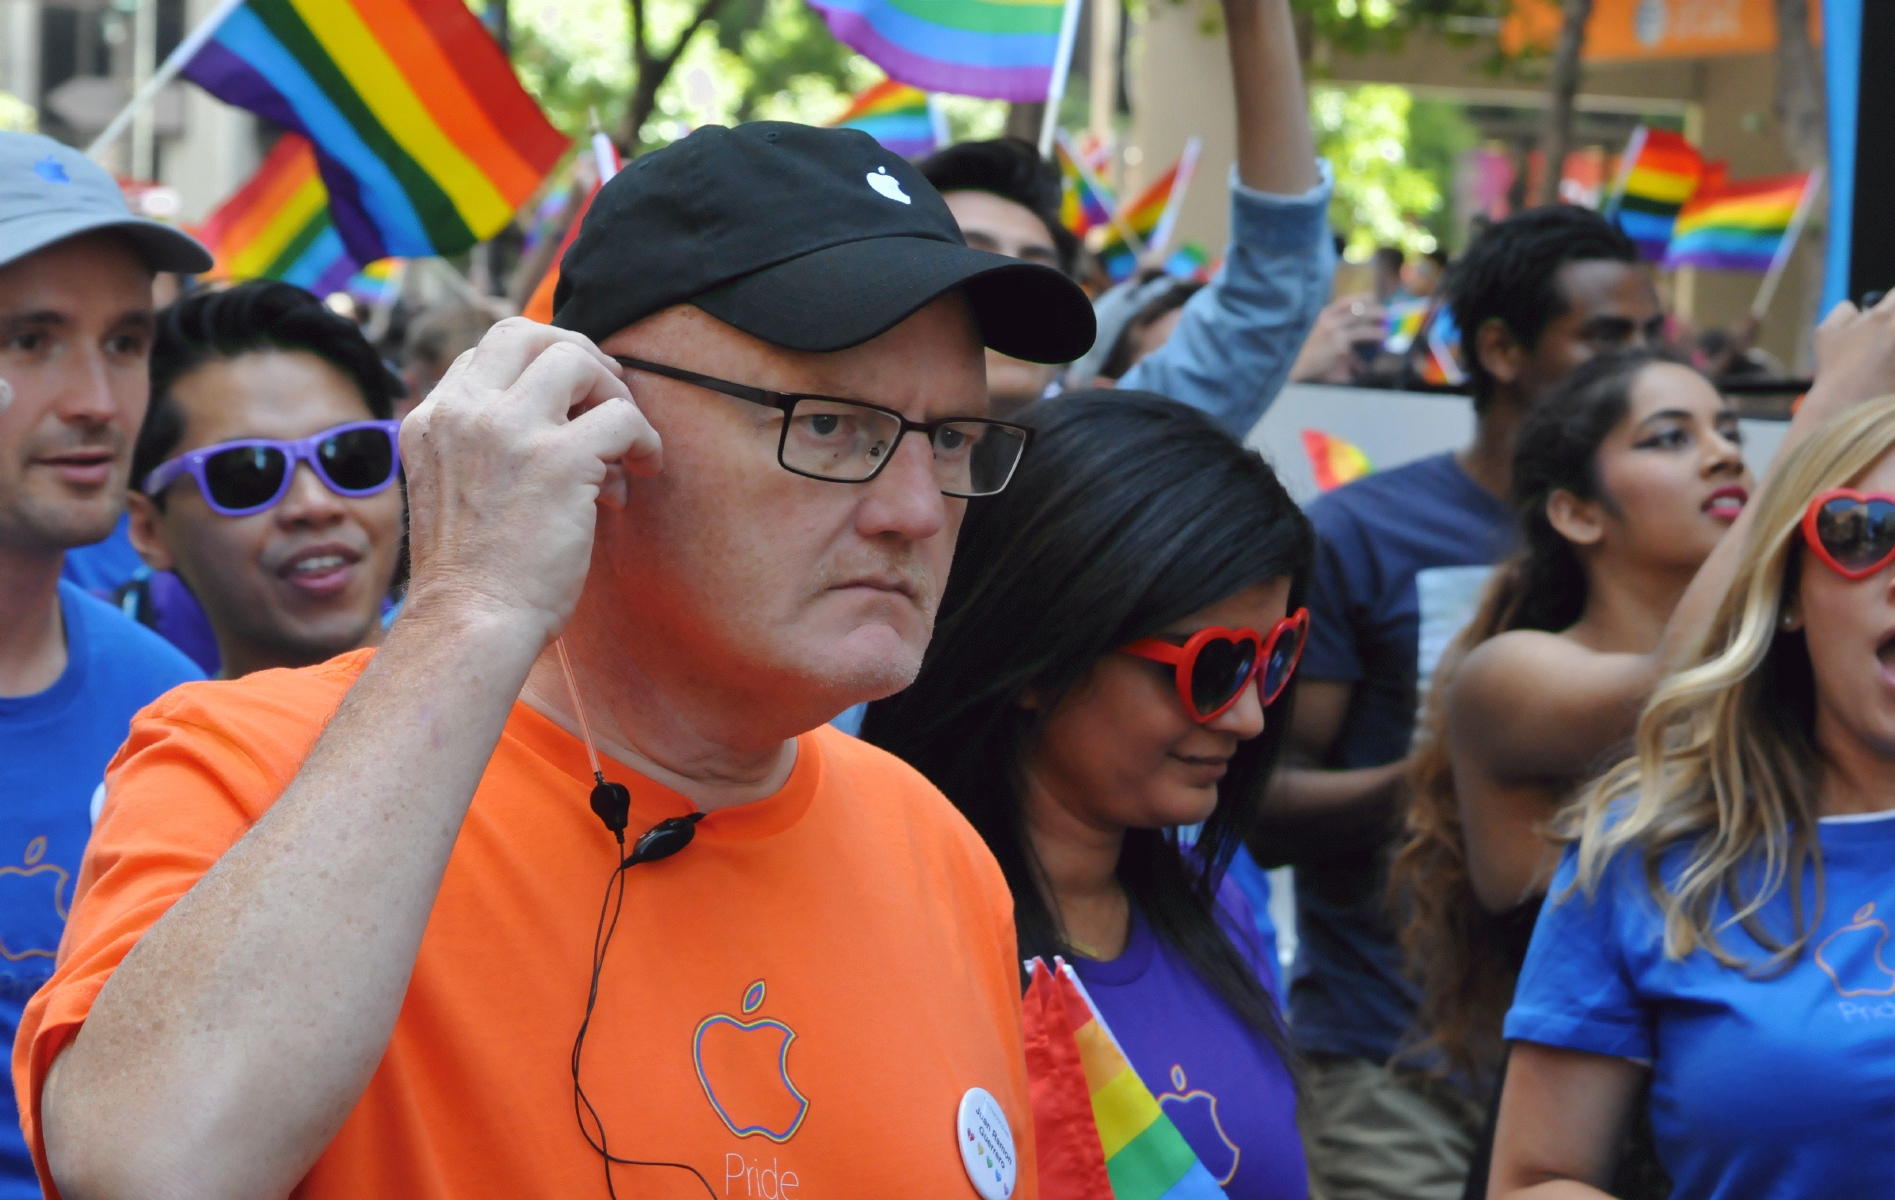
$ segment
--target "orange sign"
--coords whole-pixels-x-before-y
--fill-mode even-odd
[[[1776,48],[1777,30],[1774,0],[1595,0],[1587,25],[1583,59],[1591,63],[1767,53]],[[1509,55],[1531,50],[1550,52],[1556,44],[1564,17],[1558,0],[1514,0],[1501,32],[1501,45]],[[1820,0],[1811,0],[1810,25],[1812,39],[1820,44]]]

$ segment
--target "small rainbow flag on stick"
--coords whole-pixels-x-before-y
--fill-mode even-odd
[[[363,263],[390,256],[454,255],[502,229],[563,155],[568,144],[520,86],[511,66],[464,0],[247,0],[222,14],[181,71],[213,94],[312,140],[336,232],[352,258]]]
[[[1054,971],[1038,958],[1031,965],[1032,979],[1022,1006],[1041,1200],[1222,1200],[1225,1194],[1141,1080],[1063,962]]]
[[[1301,436],[1306,453],[1311,463],[1319,490],[1327,492],[1359,479],[1373,472],[1373,465],[1360,448],[1344,440],[1317,430],[1304,429]]]
[[[1064,132],[1056,133],[1055,154],[1061,177],[1062,197],[1060,215],[1061,223],[1076,235],[1082,238],[1094,228],[1105,227],[1111,223],[1116,209],[1116,201],[1111,192],[1097,177],[1090,164],[1074,147]]]
[[[1637,245],[1644,260],[1656,262],[1663,259],[1677,215],[1696,190],[1705,167],[1700,152],[1677,133],[1639,126],[1634,130],[1622,160],[1620,174],[1606,212]]]
[[[315,153],[308,140],[294,133],[283,133],[253,176],[195,231],[216,258],[208,278],[222,282],[263,278],[284,280],[321,295],[344,289],[358,268],[346,252],[330,217],[327,192],[318,173]]]
[[[810,0],[837,39],[868,57],[894,79],[926,90],[1015,101],[1045,101],[1051,86],[1065,6],[1064,0]]]
[[[1800,203],[1810,190],[1811,175],[1804,173],[1738,181],[1725,180],[1721,172],[1707,176],[1697,194],[1679,213],[1663,264],[1668,269],[1686,265],[1762,272],[1768,269],[1794,220]]]
[[[870,134],[887,149],[906,158],[919,158],[929,154],[946,141],[927,92],[890,79],[874,85],[857,94],[848,109],[830,124],[836,127],[857,129]]]
[[[1131,204],[1120,209],[1098,254],[1114,283],[1129,278],[1137,266],[1137,259],[1148,247],[1162,251],[1175,224],[1195,168],[1199,139],[1193,138],[1186,146],[1184,154]],[[1129,244],[1124,236],[1128,229],[1143,245]]]

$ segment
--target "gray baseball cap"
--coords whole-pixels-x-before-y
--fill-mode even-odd
[[[195,273],[210,269],[213,260],[209,252],[193,238],[164,223],[132,215],[119,187],[108,173],[77,150],[42,135],[0,132],[0,267],[57,242],[84,233],[109,230],[124,235],[136,246],[152,270]]]

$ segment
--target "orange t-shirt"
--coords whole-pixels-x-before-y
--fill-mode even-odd
[[[957,1109],[969,1088],[986,1088],[1003,1106],[1020,1160],[1017,1198],[1037,1196],[1010,896],[998,867],[976,834],[934,788],[897,758],[826,727],[799,738],[796,767],[776,796],[706,816],[682,854],[632,868],[585,1048],[584,1083],[617,1157],[690,1163],[719,1197],[806,1200],[843,1197],[974,1198],[958,1144]],[[478,788],[447,867],[387,1053],[349,1119],[294,1193],[297,1197],[405,1200],[604,1196],[602,1162],[576,1126],[569,1056],[586,1001],[593,937],[616,850],[588,803],[591,779],[581,742],[517,703]],[[108,801],[87,851],[55,975],[25,1009],[13,1067],[28,1140],[49,1193],[37,1102],[48,1068],[130,948],[274,802],[369,658],[365,650],[317,667],[178,688],[143,712],[108,772]],[[607,771],[633,795],[630,835],[692,808],[683,797],[621,767]],[[706,1193],[686,1171],[617,1165],[618,1195],[686,1200]]]

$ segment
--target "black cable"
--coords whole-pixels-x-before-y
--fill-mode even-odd
[[[588,1144],[601,1155],[608,1197],[618,1200],[610,1169],[615,1165],[668,1168],[688,1171],[698,1180],[712,1200],[716,1200],[716,1194],[702,1174],[689,1164],[656,1160],[636,1160],[615,1156],[610,1153],[602,1119],[584,1091],[581,1081],[581,1068],[583,1045],[597,1001],[603,965],[622,912],[626,872],[641,860],[624,853],[623,827],[613,830],[618,846],[619,861],[608,880],[595,937],[589,993],[584,1015],[574,1042],[571,1063],[574,1092],[575,1116]],[[597,1129],[596,1141],[585,1119],[588,1113]],[[598,775],[598,783],[604,787],[603,776]],[[612,915],[609,925],[606,920],[608,909]]]

